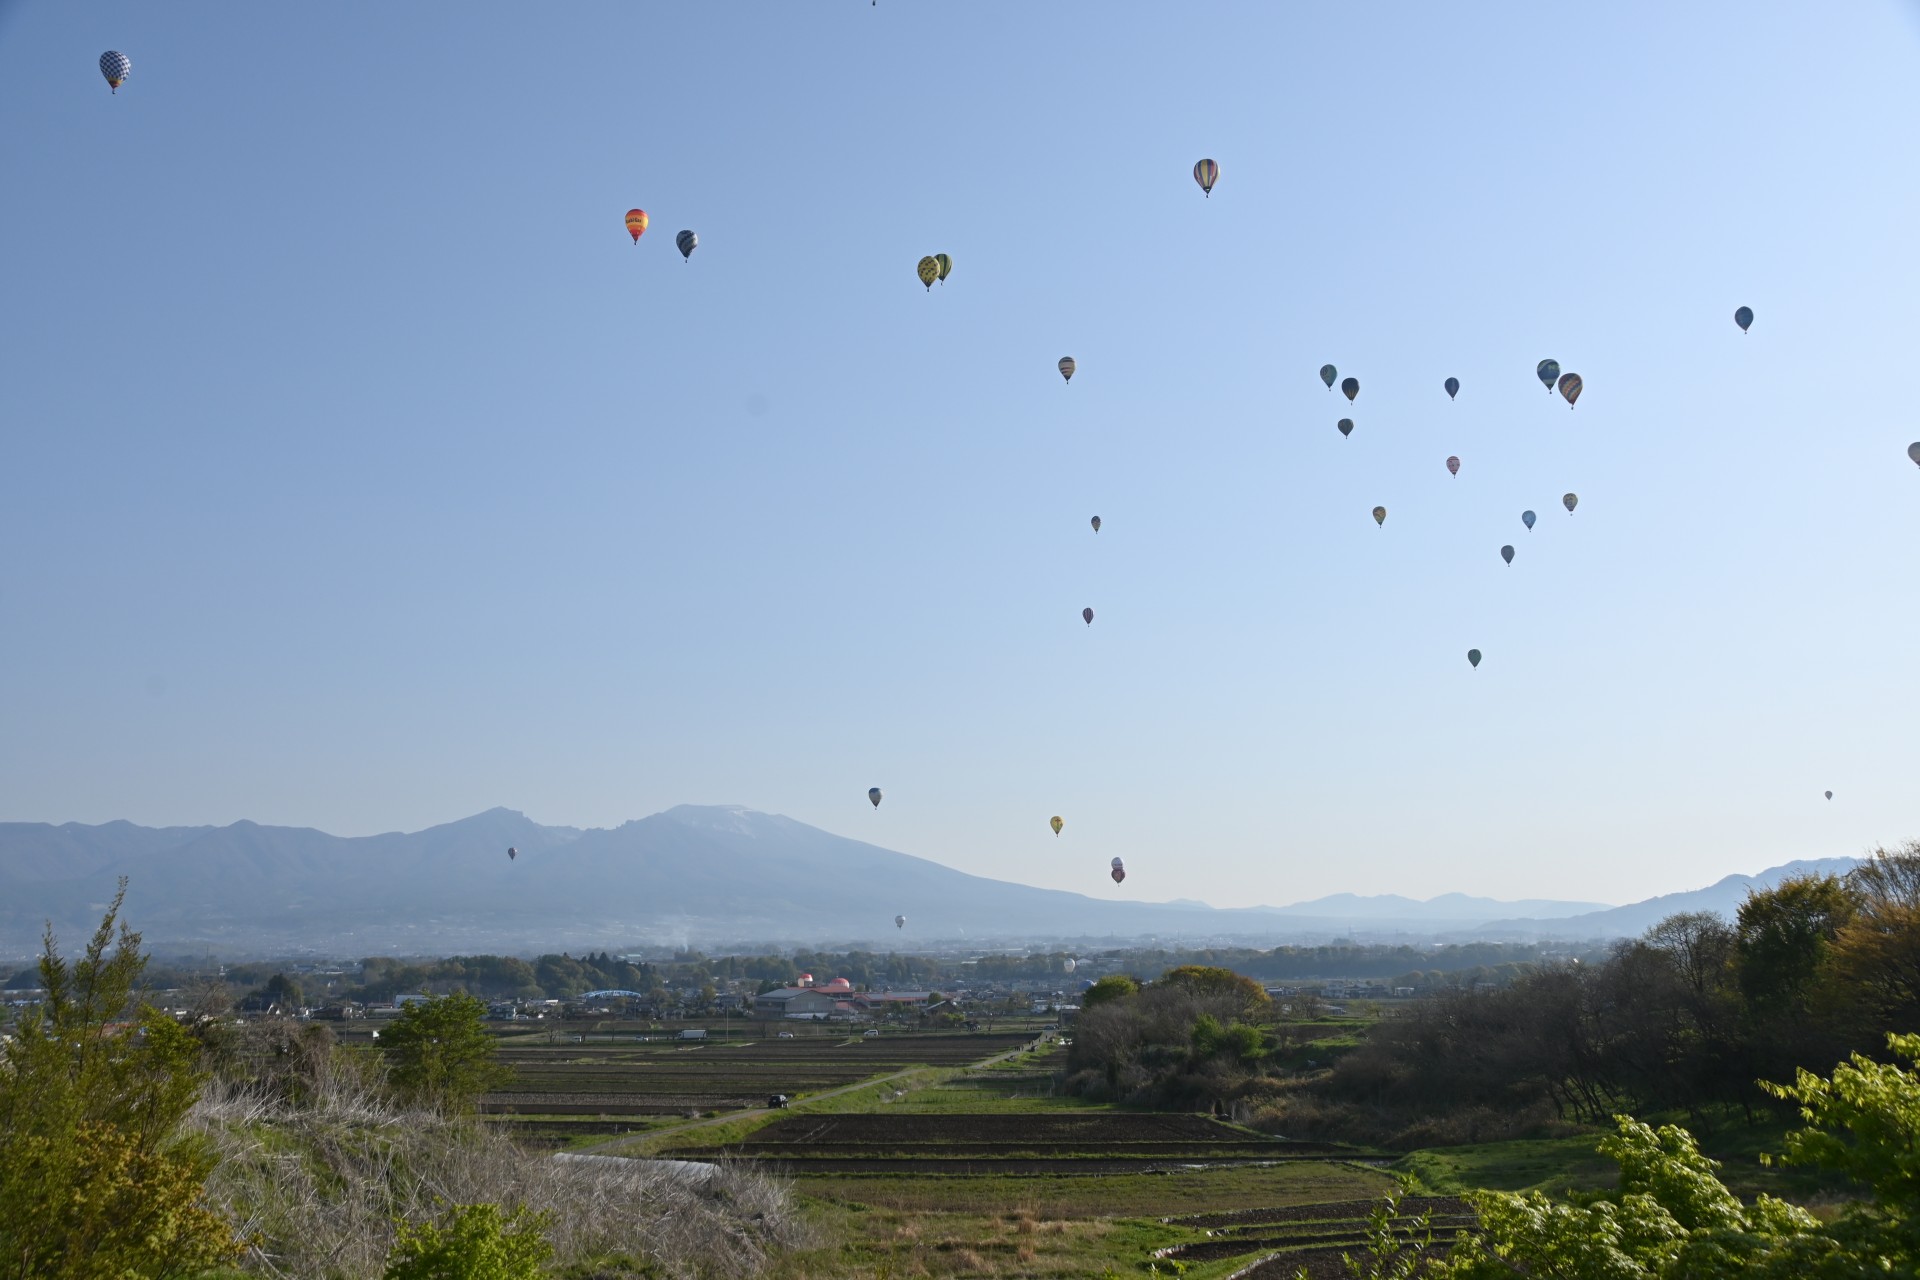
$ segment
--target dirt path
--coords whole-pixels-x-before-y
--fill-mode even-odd
[[[667,1136],[678,1136],[698,1129],[776,1114],[776,1109],[761,1107],[730,1112],[714,1117],[644,1131],[592,1146],[590,1154],[612,1155],[629,1146]],[[932,1069],[924,1065],[909,1068],[816,1093],[795,1104],[789,1109],[804,1112],[809,1104],[901,1080]],[[995,1054],[951,1070],[963,1071],[991,1067],[1033,1050],[1040,1044],[1040,1038],[1024,1045]]]

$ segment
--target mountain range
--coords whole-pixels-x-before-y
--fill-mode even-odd
[[[607,830],[544,826],[504,807],[419,832],[350,837],[243,821],[220,827],[0,823],[0,957],[33,954],[46,921],[73,943],[95,927],[120,875],[130,879],[125,916],[157,954],[315,952],[323,955],[517,953],[566,947],[779,946],[929,947],[935,944],[1158,941],[1269,946],[1347,937],[1412,941],[1443,936],[1588,939],[1636,933],[1673,910],[1733,910],[1747,889],[1801,869],[1844,870],[1850,858],[1795,864],[1630,906],[1544,900],[1509,902],[1450,893],[1431,899],[1340,894],[1288,906],[1217,909],[1203,903],[1115,901],[980,877],[775,816],[731,806],[682,806]]]

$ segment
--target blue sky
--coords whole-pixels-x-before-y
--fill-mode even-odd
[[[606,826],[680,802],[743,803],[985,874],[1115,896],[1279,903],[1341,890],[1633,899],[1800,857],[1853,853],[1920,834],[1920,472],[1910,462],[1920,171],[1908,161],[1920,105],[1920,22],[1896,4],[1665,6],[945,5],[839,0],[801,5],[327,6],[10,5],[0,16],[0,816],[24,821],[281,822],[355,833],[424,826],[502,803],[549,822]],[[1543,356],[1586,378],[1574,411],[1532,378]],[[130,82],[111,96],[93,63],[109,47],[133,58]],[[1352,409],[1315,375],[1326,361],[1363,383]],[[913,264],[945,250],[956,268],[928,297]],[[1202,155],[1223,167],[1210,200],[1189,176]],[[635,247],[620,222],[638,204],[653,222]]]

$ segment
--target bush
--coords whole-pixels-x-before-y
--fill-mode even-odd
[[[397,1241],[384,1273],[385,1280],[539,1280],[553,1249],[543,1236],[548,1217],[518,1209],[508,1216],[495,1204],[454,1206],[441,1224],[399,1225]]]

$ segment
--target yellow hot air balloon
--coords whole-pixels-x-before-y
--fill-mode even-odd
[[[939,279],[940,271],[937,259],[932,256],[924,256],[917,265],[917,273],[920,280],[930,292],[932,285]]]
[[[648,216],[643,210],[637,208],[628,210],[625,219],[626,226],[635,244],[647,228],[649,221]]]
[[[1063,819],[1057,815],[1050,818],[1050,825],[1057,838],[1064,826]]]

